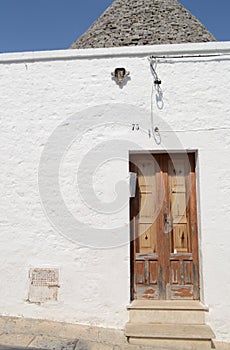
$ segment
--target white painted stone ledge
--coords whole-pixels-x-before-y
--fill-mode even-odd
[[[103,58],[128,57],[155,56],[189,55],[212,55],[210,54],[230,55],[230,42],[210,42],[206,43],[195,43],[177,44],[136,46],[108,48],[86,49],[70,49],[64,50],[42,51],[27,52],[5,53],[0,54],[0,64],[5,64],[12,63],[45,61],[66,60],[94,59]]]

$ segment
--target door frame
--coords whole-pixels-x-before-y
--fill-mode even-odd
[[[129,154],[129,168],[130,166],[132,156],[138,155],[139,156],[145,156],[146,154],[150,154],[158,156],[163,155],[171,155],[169,154],[175,155],[192,154],[194,158],[194,171],[195,177],[193,185],[195,186],[195,216],[197,235],[197,250],[196,250],[198,265],[198,295],[194,300],[203,300],[203,294],[202,263],[201,247],[200,232],[200,219],[199,215],[200,211],[200,199],[199,192],[200,194],[199,180],[198,182],[199,176],[198,150],[190,150],[186,151],[182,150],[171,150],[169,151],[131,151]],[[135,279],[134,272],[134,257],[135,241],[134,236],[135,234],[131,224],[131,220],[133,207],[131,199],[129,203],[130,221],[130,301],[134,300],[134,284],[135,286],[134,277]]]

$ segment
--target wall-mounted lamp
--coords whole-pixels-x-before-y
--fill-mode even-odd
[[[122,85],[125,81],[126,79],[130,74],[131,73],[125,70],[127,69],[123,68],[116,68],[114,72],[111,73],[111,74],[119,85]]]

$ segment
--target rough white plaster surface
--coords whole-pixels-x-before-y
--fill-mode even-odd
[[[0,314],[6,315],[30,317],[122,328],[129,317],[126,308],[130,298],[129,257],[128,159],[131,150],[171,151],[192,150],[197,151],[198,163],[197,171],[202,301],[211,308],[207,320],[216,334],[218,340],[230,341],[230,281],[229,277],[230,263],[229,217],[230,213],[230,106],[229,102],[230,80],[230,43],[195,44],[108,49],[10,54],[0,54],[0,124],[1,169],[0,174],[0,224],[1,252],[0,259],[1,279]],[[29,269],[38,267],[58,268],[60,272],[60,285],[58,301],[37,305],[28,302]],[[149,133],[151,129],[151,94],[153,82],[148,59],[150,55],[205,55],[201,57],[158,59],[157,72],[162,82],[163,100],[153,89],[153,125],[159,127],[161,138],[160,146]],[[129,81],[121,89],[111,78],[111,71],[122,66],[131,72]],[[54,166],[48,173],[42,168],[42,176],[38,176],[40,159],[48,147],[52,135],[56,135],[56,148],[51,148],[46,162]],[[44,197],[52,192],[52,181],[58,184],[63,202],[54,194],[47,209]],[[132,123],[139,124],[140,131],[132,131]],[[59,167],[55,170],[57,163],[55,156],[61,154]],[[65,208],[72,214],[71,224]],[[57,151],[64,145],[64,154]],[[79,170],[82,182],[78,185]],[[92,175],[92,182],[88,184],[89,175]],[[88,237],[87,232],[96,234]],[[81,244],[74,239],[73,233]],[[72,140],[67,139],[71,133]],[[100,156],[106,154],[105,160]],[[206,56],[215,54],[222,56]]]

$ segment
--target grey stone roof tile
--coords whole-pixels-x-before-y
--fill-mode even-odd
[[[194,42],[203,42],[216,41],[213,35],[186,9],[176,0],[115,0],[111,5],[93,24],[83,35],[72,44],[71,48],[75,49],[90,48],[99,48],[140,45],[170,44]]]

